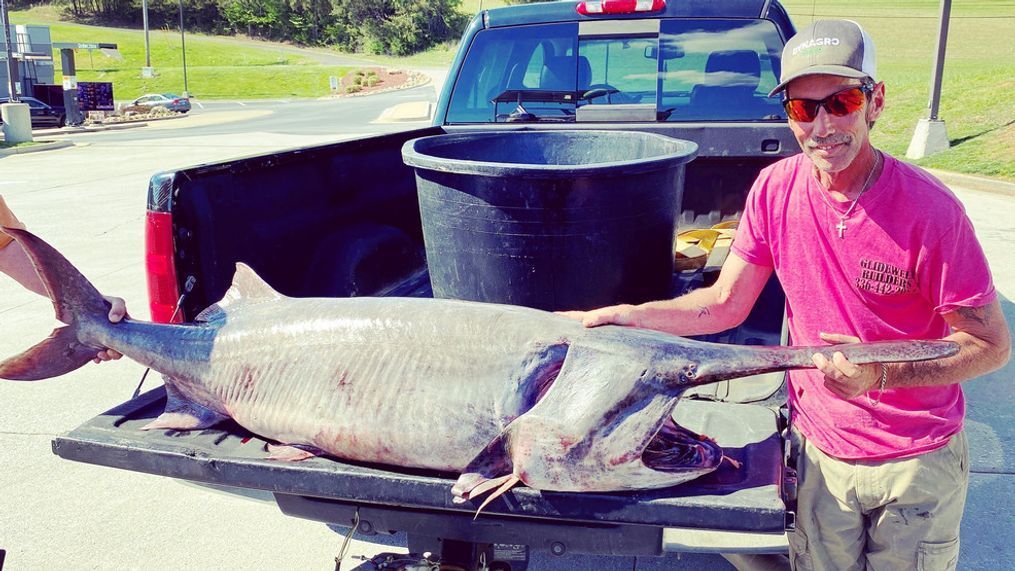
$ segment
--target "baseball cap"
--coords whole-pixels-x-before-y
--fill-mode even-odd
[[[855,21],[838,19],[817,20],[792,37],[785,45],[782,54],[780,83],[769,93],[770,97],[784,90],[791,81],[802,76],[824,74],[860,79],[867,77],[875,79],[876,68],[874,43],[868,34]]]

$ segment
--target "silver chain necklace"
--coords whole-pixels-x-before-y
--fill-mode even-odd
[[[855,208],[860,198],[869,188],[874,174],[879,166],[881,155],[880,151],[875,151],[875,161],[860,191],[845,213],[839,215],[839,221],[834,227],[838,232],[838,237],[843,240],[846,227],[845,221],[850,217],[852,212]],[[836,209],[832,204],[826,195],[826,191],[822,188],[819,193],[825,202],[835,213]]]

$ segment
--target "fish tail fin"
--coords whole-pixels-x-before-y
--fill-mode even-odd
[[[85,324],[108,324],[107,316],[110,305],[87,279],[61,254],[51,246],[28,231],[11,228],[3,228],[4,232],[12,236],[23,248],[39,275],[54,305],[56,318],[68,325],[56,329],[48,338],[20,354],[0,362],[0,378],[15,380],[37,380],[54,377],[75,370],[91,360],[102,347],[90,345],[89,340],[84,338]]]
[[[24,249],[38,273],[54,305],[57,319],[69,325],[99,316],[104,316],[109,310],[109,304],[89,281],[61,254],[46,242],[26,230],[3,228],[4,232],[12,236]]]
[[[96,349],[79,343],[74,328],[67,326],[56,328],[48,338],[23,352],[0,363],[0,378],[11,380],[32,381],[56,377],[75,370],[96,357]]]
[[[812,360],[815,354],[821,354],[831,361],[833,353],[840,352],[853,364],[913,362],[943,358],[955,355],[960,350],[956,343],[944,340],[900,340],[818,346],[783,347],[751,347],[724,345],[725,358],[717,359],[701,366],[696,377],[690,384],[703,384],[768,372],[795,369],[816,368]]]

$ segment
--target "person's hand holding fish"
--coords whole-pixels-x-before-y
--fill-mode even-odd
[[[830,360],[818,352],[812,358],[814,364],[825,376],[824,386],[830,391],[844,399],[854,398],[870,391],[878,391],[885,388],[882,379],[887,377],[887,371],[881,363],[870,363],[862,365],[858,365],[851,362],[840,352],[835,352]],[[820,333],[821,340],[833,344],[857,343],[861,341],[858,337],[840,334]]]
[[[586,327],[590,328],[610,324],[628,326],[633,324],[630,318],[630,313],[634,306],[629,304],[620,304],[587,311],[573,310],[575,311],[560,311],[555,313],[563,316],[580,321]]]
[[[125,301],[121,298],[112,296],[102,296],[106,301],[110,303],[110,309],[108,315],[109,321],[113,323],[120,322],[127,314],[125,305]],[[117,360],[121,358],[122,354],[112,349],[105,349],[98,352],[96,356],[93,360],[94,363],[100,363],[104,361]]]

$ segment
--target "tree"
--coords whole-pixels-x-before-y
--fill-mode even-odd
[[[460,0],[333,0],[336,23],[330,34],[336,42],[348,49],[368,51],[375,53],[395,55],[407,55],[459,36],[467,21],[467,17],[459,12]]]

